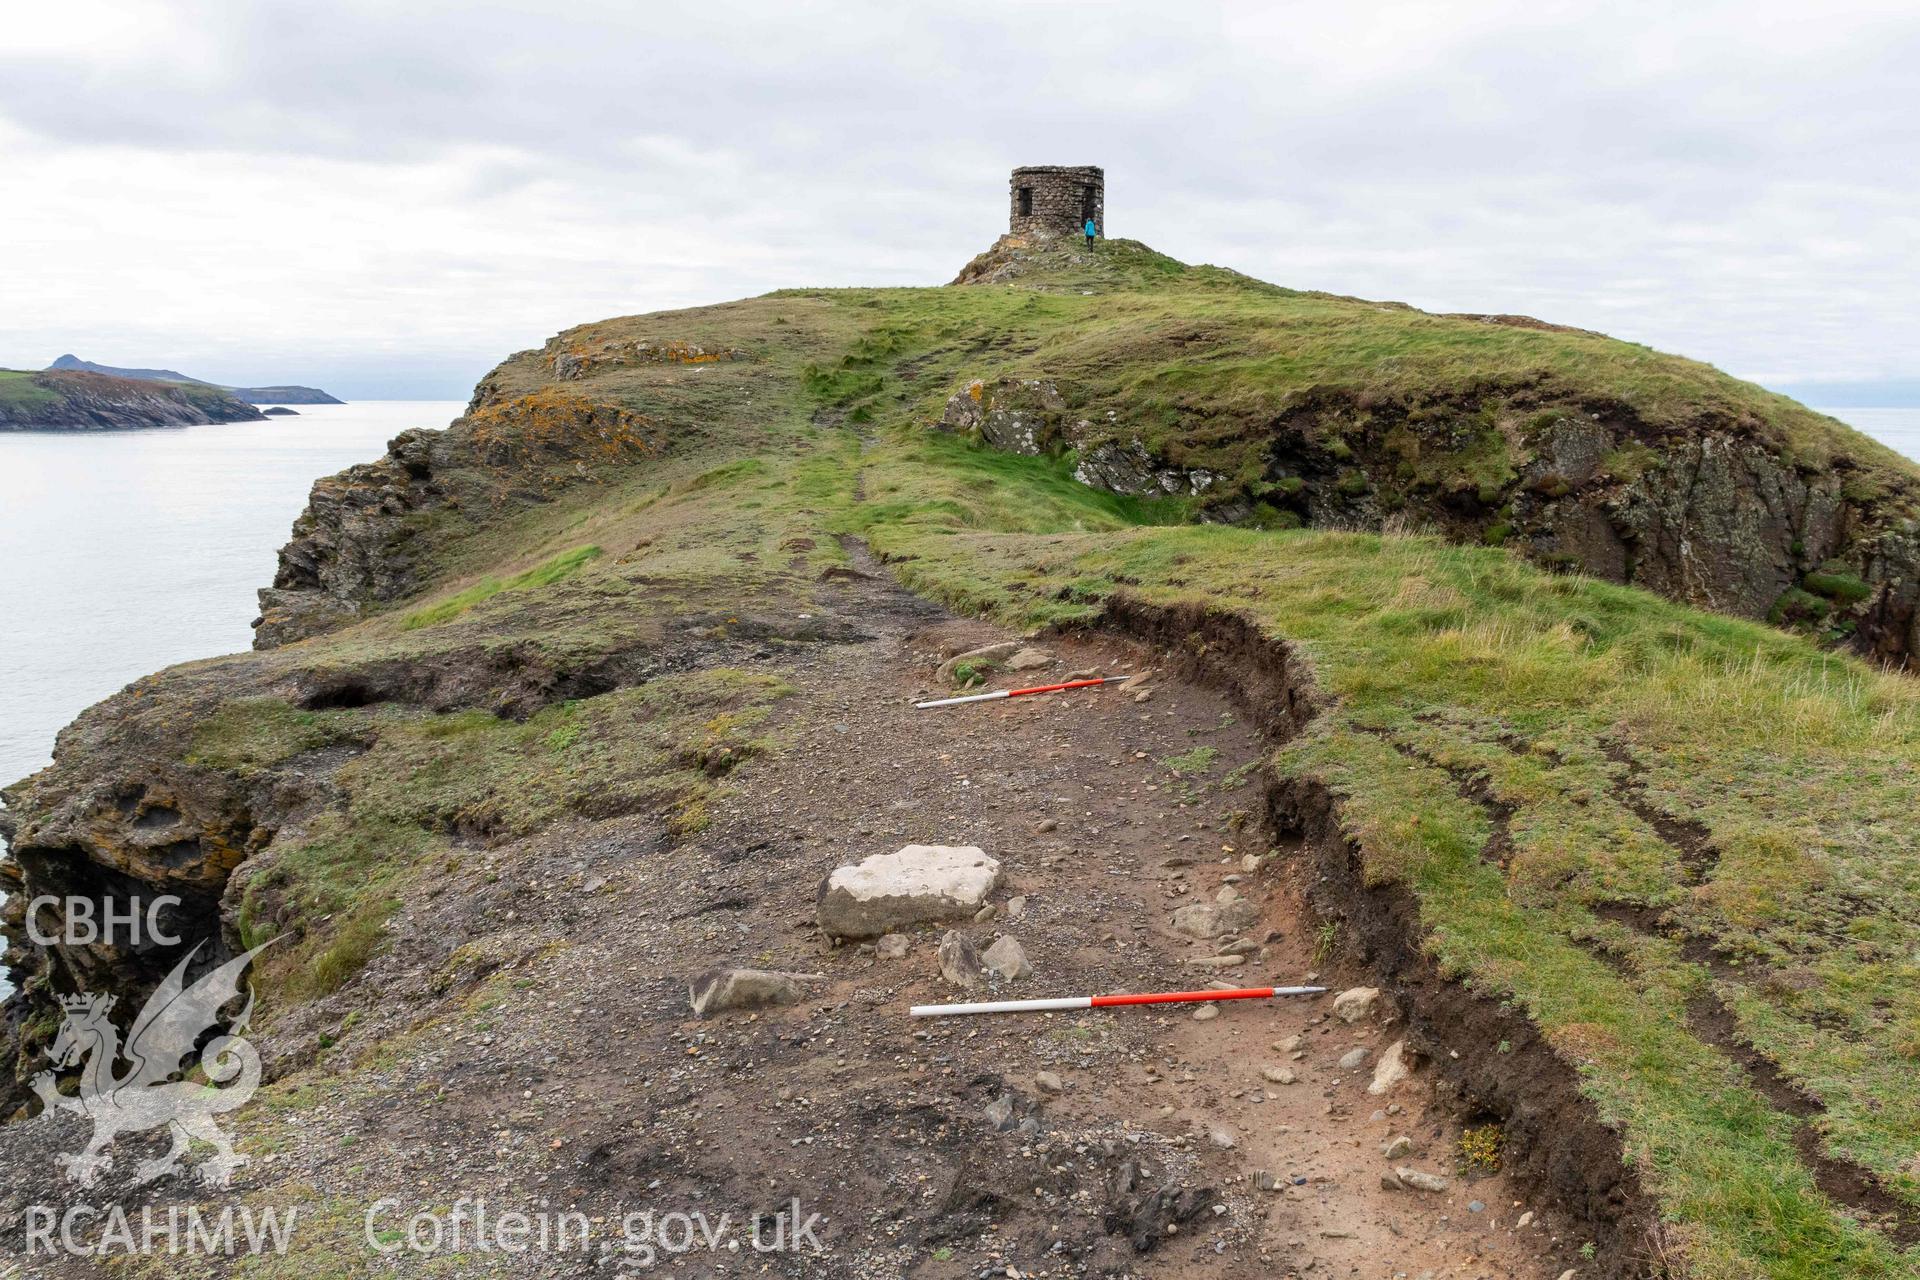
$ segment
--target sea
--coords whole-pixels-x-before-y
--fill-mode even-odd
[[[298,416],[242,423],[116,432],[0,432],[0,786],[22,778],[50,762],[56,732],[85,708],[143,675],[176,662],[247,649],[258,588],[271,583],[277,555],[315,479],[380,455],[389,439],[406,428],[444,426],[464,408],[458,402],[368,401],[339,405],[295,406]],[[1824,410],[1910,457],[1920,460],[1920,408],[1852,408]]]
[[[86,707],[150,672],[177,662],[248,649],[258,588],[272,584],[277,556],[316,479],[383,454],[387,440],[410,427],[444,427],[465,408],[456,401],[365,401],[338,405],[292,405],[298,416],[177,428],[118,431],[0,432],[0,787],[50,763],[56,733]]]

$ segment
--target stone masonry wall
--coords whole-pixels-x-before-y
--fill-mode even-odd
[[[1033,166],[1013,169],[1010,184],[1010,233],[1017,235],[1032,233],[1055,234],[1079,234],[1090,211],[1098,233],[1104,237],[1104,170],[1096,166]]]

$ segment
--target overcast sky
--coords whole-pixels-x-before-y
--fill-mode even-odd
[[[1691,354],[1773,386],[1863,383],[1854,402],[1920,401],[1920,6],[1747,0],[1726,6],[1616,3],[1092,4],[732,3],[437,3],[430,0],[69,0],[8,9],[0,36],[0,366],[39,367],[66,350],[103,363],[171,367],[226,382],[303,381],[353,397],[462,397],[497,359],[585,319],[734,298],[794,284],[939,284],[1003,229],[1007,169],[1021,163],[1104,164],[1109,233],[1288,285],[1402,300],[1427,309],[1524,312]]]

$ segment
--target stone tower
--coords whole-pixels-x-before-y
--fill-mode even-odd
[[[1015,234],[1081,234],[1086,220],[1092,218],[1098,234],[1104,236],[1104,170],[1096,166],[1031,166],[1013,169],[1010,184],[1010,233]]]

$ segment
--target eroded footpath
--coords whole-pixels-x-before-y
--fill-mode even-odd
[[[1022,684],[1088,670],[1141,675],[1129,686],[932,711],[914,710],[943,658],[1009,636],[917,601],[866,560],[821,585],[822,607],[862,638],[746,656],[794,686],[768,726],[780,749],[738,768],[705,833],[677,843],[650,817],[583,822],[451,860],[391,924],[391,946],[339,998],[263,1033],[278,1079],[236,1125],[253,1160],[234,1188],[238,1203],[301,1205],[305,1221],[286,1259],[149,1259],[142,1274],[471,1275],[1182,1276],[1556,1277],[1584,1262],[1568,1226],[1501,1177],[1463,1167],[1463,1108],[1409,1045],[1407,1078],[1370,1093],[1382,1060],[1405,1037],[1389,992],[1349,1023],[1330,999],[927,1022],[908,1019],[909,1004],[964,998],[938,971],[939,925],[911,932],[904,957],[827,942],[813,922],[816,888],[831,868],[913,842],[979,845],[1004,865],[991,917],[958,926],[982,948],[1004,933],[1019,940],[1033,972],[990,989],[1007,997],[1317,981],[1337,991],[1369,984],[1305,910],[1304,861],[1267,831],[1262,739],[1220,694],[1182,681],[1162,654],[1106,636],[1037,637],[1048,664],[1005,679]],[[506,1253],[475,1240],[421,1252],[403,1234],[413,1212],[449,1213],[463,1198],[505,1211],[580,1213],[593,1227],[579,1247]],[[688,977],[727,965],[812,973],[799,1004],[693,1018]],[[20,1208],[55,1191],[43,1151],[82,1136],[67,1117],[45,1117],[0,1131],[17,1254]],[[179,1176],[140,1190],[110,1178],[91,1194],[130,1206],[223,1203]],[[684,1251],[633,1248],[634,1214],[720,1226]],[[1247,902],[1232,930],[1204,940],[1174,928],[1178,909]],[[781,1212],[811,1226],[782,1252],[754,1249],[779,1234]],[[96,1274],[96,1261],[34,1259],[49,1274]],[[1497,1128],[1476,1128],[1467,1145],[1497,1163]],[[1434,1175],[1436,1191],[1409,1185],[1394,1169]]]

